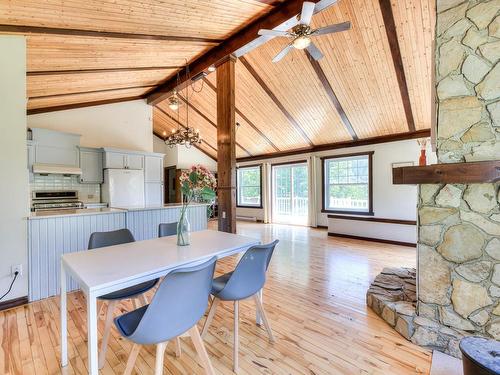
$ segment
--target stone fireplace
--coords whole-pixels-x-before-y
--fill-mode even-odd
[[[466,335],[478,335],[500,340],[500,183],[419,184],[417,264],[417,289],[416,310],[414,314],[406,309],[406,319],[411,323],[408,338],[417,344],[460,357],[459,340]],[[500,159],[500,0],[437,0],[436,47],[436,101],[438,114],[436,135],[438,163],[462,163]]]

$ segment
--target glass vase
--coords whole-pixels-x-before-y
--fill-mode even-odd
[[[186,212],[186,208],[182,207],[184,208],[181,211],[181,215],[178,222],[177,227],[177,245],[180,246],[186,246],[190,244],[190,224],[188,220]]]

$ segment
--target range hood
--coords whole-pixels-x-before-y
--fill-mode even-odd
[[[81,168],[65,165],[54,164],[35,163],[33,166],[33,173],[38,174],[49,174],[70,175],[81,175],[82,173]]]

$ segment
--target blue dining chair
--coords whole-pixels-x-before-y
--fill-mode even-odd
[[[158,236],[161,237],[165,237],[169,236],[174,235],[177,233],[177,222],[174,222],[170,223],[160,223],[159,225]],[[177,337],[174,339],[175,343],[175,353],[176,357],[180,357],[182,353],[181,348],[181,344],[180,339],[181,338]]]
[[[139,298],[144,306],[148,303],[144,293],[153,288],[158,283],[158,278],[150,281],[145,282],[126,288],[98,297],[100,304],[99,315],[105,300],[108,303],[105,322],[105,326],[99,354],[99,368],[103,368],[105,363],[106,353],[110,334],[111,326],[113,319],[113,312],[120,301],[131,298],[135,308],[139,307],[137,300]],[[94,249],[109,246],[118,245],[136,241],[131,233],[127,228],[114,231],[106,232],[98,232],[92,233],[89,240],[88,249]]]
[[[202,331],[202,337],[205,337],[213,319],[218,305],[220,301],[234,301],[234,336],[233,359],[233,367],[234,373],[238,371],[239,364],[238,360],[239,344],[239,335],[238,331],[239,321],[239,301],[247,298],[252,297],[255,302],[257,310],[264,324],[271,342],[276,342],[271,327],[264,310],[259,294],[265,283],[267,270],[276,245],[280,241],[276,240],[271,243],[264,245],[260,245],[254,246],[248,249],[238,263],[234,271],[225,274],[214,279],[212,285],[211,293],[213,297],[212,303]]]
[[[160,237],[164,237],[174,235],[177,233],[177,222],[174,222],[170,223],[160,223],[159,225],[159,229],[158,236]]]
[[[142,345],[149,345],[156,344],[156,352],[155,375],[161,375],[163,371],[164,351],[168,341],[183,334],[188,332],[192,340],[196,350],[202,361],[206,374],[211,375],[215,374],[197,327],[197,323],[204,314],[210,293],[216,260],[216,256],[209,260],[196,266],[177,269],[167,274],[159,286],[150,304],[119,316],[114,321],[116,327],[121,335],[134,343],[128,358],[124,375],[131,374]]]

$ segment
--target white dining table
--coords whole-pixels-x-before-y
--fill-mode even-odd
[[[71,276],[79,285],[86,297],[87,304],[88,352],[88,370],[90,375],[98,375],[98,359],[97,298],[103,295],[150,280],[166,275],[172,270],[180,267],[191,266],[201,263],[215,256],[219,259],[246,251],[250,247],[261,242],[256,239],[234,234],[209,230],[191,233],[191,244],[187,246],[176,246],[176,236],[172,236],[112,246],[91,250],[65,254],[61,258],[61,301],[60,305],[61,337],[61,364],[63,368],[68,365],[67,317],[67,276]]]

